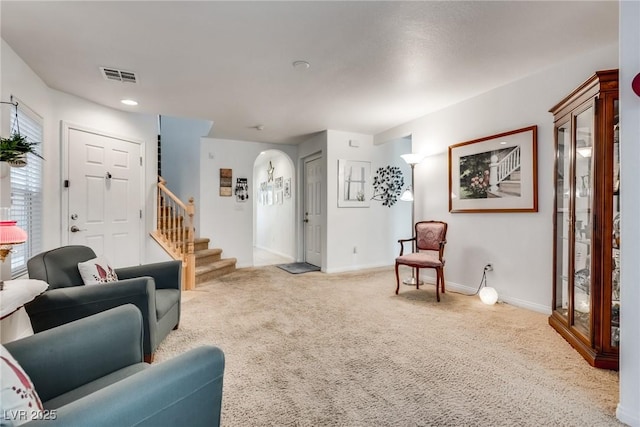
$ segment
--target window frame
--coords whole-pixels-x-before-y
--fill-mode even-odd
[[[43,160],[30,152],[27,156],[27,165],[23,167],[10,167],[11,207],[11,218],[17,221],[17,225],[27,232],[28,238],[25,243],[14,246],[11,258],[11,277],[15,278],[25,274],[27,270],[27,261],[42,250],[43,214]],[[17,105],[10,119],[11,133],[18,131],[30,141],[40,143],[35,147],[37,154],[42,155],[42,142],[44,138],[44,118],[20,101],[12,97],[12,99]]]

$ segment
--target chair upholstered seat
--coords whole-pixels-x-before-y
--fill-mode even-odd
[[[420,221],[415,224],[415,233],[412,238],[399,240],[400,246],[400,253],[395,262],[395,271],[397,284],[395,293],[398,294],[399,290],[399,265],[405,265],[415,269],[416,275],[416,288],[419,289],[420,282],[419,273],[421,268],[432,268],[436,270],[436,296],[438,303],[440,300],[440,290],[445,293],[444,267],[445,263],[444,252],[446,241],[447,223],[440,221]],[[404,243],[411,242],[413,246],[413,252],[404,255]]]
[[[157,318],[161,318],[165,316],[173,307],[180,304],[180,291],[177,289],[156,289],[156,314]]]
[[[434,268],[443,266],[444,262],[439,260],[437,254],[425,253],[412,253],[397,257],[396,260],[399,264],[403,264],[417,268]]]

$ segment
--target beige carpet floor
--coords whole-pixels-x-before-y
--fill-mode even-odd
[[[402,285],[398,296],[394,295],[395,279],[392,268],[338,274],[308,273],[294,276],[274,266],[242,269],[184,294],[180,328],[169,335],[156,354],[157,363],[204,343],[222,347],[226,356],[222,419],[223,426],[599,426],[620,425],[614,415],[618,397],[618,373],[590,367],[570,345],[547,324],[547,316],[505,304],[484,306],[478,298],[447,292],[437,304],[432,284],[418,290]]]

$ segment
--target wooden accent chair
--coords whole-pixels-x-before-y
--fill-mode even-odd
[[[416,288],[419,289],[419,272],[421,268],[432,268],[436,270],[436,291],[437,301],[440,302],[440,297],[439,292],[445,293],[444,266],[445,265],[444,252],[446,241],[447,223],[440,221],[420,221],[415,224],[415,233],[412,238],[398,240],[401,248],[399,256],[395,259],[395,270],[397,285],[395,293],[398,294],[400,284],[398,270],[399,265],[406,265],[416,269]],[[415,252],[404,255],[404,242],[414,242],[415,248]]]

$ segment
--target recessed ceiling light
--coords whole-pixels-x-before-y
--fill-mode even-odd
[[[298,60],[293,62],[293,67],[297,69],[304,70],[308,69],[310,67],[310,63],[306,61],[302,60]]]
[[[120,103],[130,106],[137,106],[138,104],[138,102],[134,100],[130,99],[124,99],[120,101],[122,102]]]

